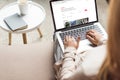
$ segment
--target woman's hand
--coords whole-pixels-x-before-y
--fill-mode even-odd
[[[98,45],[102,37],[102,35],[96,31],[94,30],[89,30],[86,34],[87,39],[93,44],[96,45]]]
[[[79,45],[80,37],[78,37],[76,41],[74,38],[75,37],[70,36],[66,36],[64,40],[64,44],[65,48],[69,47],[73,47],[77,49]]]

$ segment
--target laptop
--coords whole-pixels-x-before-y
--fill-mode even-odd
[[[52,14],[53,20],[55,31],[55,35],[58,41],[63,52],[64,52],[64,45],[63,41],[66,35],[68,35],[72,36],[76,39],[79,35],[81,39],[78,50],[78,52],[80,52],[90,49],[94,48],[95,47],[91,45],[92,43],[87,39],[86,38],[86,32],[91,29],[93,29],[97,31],[102,34],[104,38],[107,38],[107,34],[103,27],[103,25],[102,27],[98,20],[97,7],[96,0],[57,0],[55,1],[50,1],[51,10]]]

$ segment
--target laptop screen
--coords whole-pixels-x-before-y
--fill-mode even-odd
[[[77,25],[81,25],[86,24],[88,23],[97,21],[98,19],[97,17],[96,4],[95,0],[61,0],[57,1],[53,1],[52,0],[51,5],[53,16],[55,28],[57,30],[71,27],[75,27]]]

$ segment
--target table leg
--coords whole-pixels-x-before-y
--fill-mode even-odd
[[[39,28],[37,28],[37,30],[40,36],[40,38],[43,36]]]
[[[26,44],[27,44],[27,40],[26,33],[22,33],[23,39],[23,43]]]
[[[9,44],[7,45],[11,45],[12,37],[12,33],[9,33]]]

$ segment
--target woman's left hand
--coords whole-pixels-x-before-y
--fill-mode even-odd
[[[69,47],[73,47],[77,49],[79,45],[80,39],[80,37],[76,38],[78,39],[76,41],[75,38],[71,36],[66,36],[64,40],[64,44],[65,48]]]

